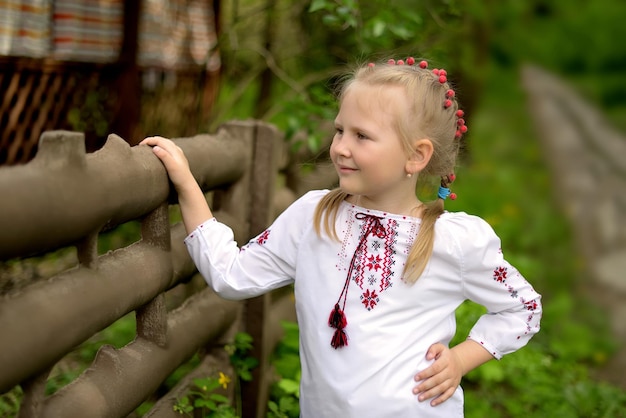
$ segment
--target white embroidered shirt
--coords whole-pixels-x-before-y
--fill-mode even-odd
[[[370,210],[342,202],[335,226],[341,242],[324,235],[318,237],[313,226],[313,213],[318,202],[327,191],[314,191],[306,194],[282,213],[268,229],[239,249],[230,228],[212,219],[199,226],[185,241],[192,258],[209,285],[221,296],[231,299],[249,298],[294,283],[297,316],[300,332],[300,356],[302,368],[300,404],[302,418],[463,417],[463,395],[460,386],[451,399],[436,407],[430,406],[429,401],[419,403],[412,393],[414,375],[432,364],[424,358],[427,350],[434,342],[448,344],[455,333],[455,310],[464,300],[471,300],[486,307],[487,313],[478,320],[468,337],[479,343],[497,359],[520,348],[538,331],[541,314],[540,296],[515,268],[503,259],[499,239],[489,225],[480,218],[462,213],[445,212],[436,222],[433,254],[424,272],[414,285],[403,282],[402,273],[406,259],[420,226],[420,219]],[[338,301],[357,247],[364,234],[365,243],[356,254],[347,290],[345,310],[348,345],[337,349],[330,344],[334,331],[328,324],[330,313]],[[377,218],[385,229],[381,234],[365,234],[367,225]]]

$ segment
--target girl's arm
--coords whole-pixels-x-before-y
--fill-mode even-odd
[[[142,141],[139,145],[147,145],[151,146],[154,153],[163,163],[172,182],[177,192],[183,221],[187,234],[189,234],[201,224],[209,219],[214,217],[207,203],[203,192],[190,171],[189,164],[181,148],[170,140],[162,137],[148,137]]]
[[[192,259],[209,286],[218,294],[227,299],[238,300],[256,296],[285,285],[293,283],[298,246],[303,232],[309,225],[308,219],[312,218],[312,211],[319,198],[312,197],[302,198],[285,210],[270,227],[243,247],[239,248],[231,228],[215,220],[203,193],[190,170],[189,163],[182,150],[173,141],[159,137],[148,137],[139,144],[151,146],[154,153],[162,162],[173,185],[177,192],[182,216],[187,233],[185,244]]]

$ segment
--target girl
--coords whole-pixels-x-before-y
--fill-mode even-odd
[[[497,359],[524,346],[539,327],[541,311],[540,297],[516,269],[503,259],[499,238],[483,219],[463,213],[450,213],[443,210],[462,135],[467,129],[453,91],[449,88],[444,70],[427,70],[427,63],[410,59],[360,67],[344,82],[339,94],[339,106],[330,154],[339,177],[338,189],[309,192],[290,206],[268,229],[239,250],[230,229],[214,218],[180,148],[166,138],[154,137],[144,139],[164,165],[177,191],[184,223],[189,236],[184,240],[195,263],[211,287],[226,299],[249,298],[294,283],[300,337],[301,377],[301,418],[391,417],[463,417],[463,395],[459,384],[463,375],[492,358]],[[482,304],[489,310],[474,326],[467,340],[449,349],[448,344],[455,333],[455,310],[466,299]],[[442,177],[437,201],[423,204],[415,195],[416,182],[424,174]]]

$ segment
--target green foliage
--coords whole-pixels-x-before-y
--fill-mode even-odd
[[[140,240],[141,238],[141,221],[131,221],[120,225],[113,229],[100,234],[98,238],[98,253],[103,254],[129,245]]]
[[[268,404],[268,418],[298,418],[300,413],[299,404],[299,388],[301,371],[300,367],[299,348],[299,329],[297,324],[286,321],[282,321],[281,325],[284,331],[284,336],[274,351],[272,359],[272,364],[279,379],[270,387],[270,400]]]
[[[98,136],[102,137],[109,133],[109,122],[110,116],[106,110],[106,102],[108,99],[108,92],[106,88],[92,86],[92,88],[85,92],[84,95],[76,99],[74,105],[68,112],[68,121],[74,130],[84,132],[93,132]]]
[[[216,391],[221,389],[225,390],[231,381],[230,377],[222,372],[218,372],[217,376],[211,376],[192,380],[194,386],[181,397],[177,401],[173,408],[175,412],[195,417],[199,415],[205,418],[233,418],[241,416],[241,406],[239,390],[239,380],[248,381],[252,379],[251,370],[258,365],[258,360],[247,355],[253,347],[253,339],[249,334],[241,332],[236,334],[232,343],[227,344],[224,348],[229,355],[230,362],[235,372],[236,396],[236,406],[232,405],[231,399]]]
[[[434,3],[430,5],[418,4],[414,2],[394,0],[391,8],[388,1],[378,0],[363,2],[352,0],[313,0],[310,5],[308,11],[314,15],[313,19],[320,18],[323,25],[333,33],[341,33],[341,39],[337,39],[337,44],[342,48],[337,51],[338,56],[343,59],[352,59],[362,53],[366,54],[377,53],[381,51],[397,49],[399,45],[406,44],[402,47],[413,49],[434,33],[424,17],[434,12],[442,19],[449,18],[454,21],[459,21],[453,2]]]
[[[617,40],[626,38],[626,27],[623,23],[623,18],[626,14],[626,2],[619,0],[599,0],[591,2],[584,0],[557,0],[537,2],[518,2],[509,0],[495,10],[496,23],[494,25],[500,36],[494,36],[489,47],[493,57],[501,63],[516,64],[529,62],[543,66],[565,77],[579,85],[585,95],[607,111],[608,115],[617,126],[626,132],[626,125],[623,116],[626,105],[626,86],[623,75],[626,68],[626,51]]]
[[[0,417],[14,417],[18,416],[19,411],[21,402],[23,397],[23,390],[19,386],[4,394],[0,395]]]
[[[235,335],[234,342],[225,346],[225,350],[228,352],[230,361],[234,369],[236,374],[241,380],[246,381],[252,380],[252,376],[251,372],[258,364],[258,360],[252,357],[248,356],[249,351],[253,349],[253,339],[249,334],[240,332]]]
[[[192,416],[196,416],[195,413],[199,412],[203,418],[233,418],[239,416],[236,410],[231,404],[231,400],[225,396],[214,392],[220,388],[226,389],[231,380],[220,371],[218,377],[209,377],[193,380],[194,386],[187,394],[180,398],[173,408],[175,412]]]
[[[589,375],[588,369],[606,359],[612,347],[608,334],[600,335],[581,319],[564,324],[560,318],[576,317],[571,296],[563,294],[546,304],[542,330],[528,346],[497,361],[490,362],[469,373],[464,379],[466,402],[466,417],[471,418],[485,417],[488,410],[490,417],[523,417],[530,413],[534,416],[567,417],[616,417],[626,413],[626,394],[618,388],[594,381]],[[467,302],[457,312],[458,332],[452,344],[461,342],[477,318],[484,313],[484,308]],[[562,325],[568,326],[569,330],[559,333]]]
[[[110,345],[116,348],[120,348],[133,341],[136,335],[136,327],[135,314],[131,313],[124,316],[79,346],[75,353],[81,361],[87,363],[92,361],[100,347],[106,344]]]
[[[272,122],[285,132],[288,141],[297,133],[297,146],[308,146],[313,151],[319,151],[321,139],[329,133],[320,122],[331,120],[337,108],[330,87],[337,75],[337,68],[356,61],[373,58],[382,51],[395,56],[410,54],[418,56],[423,55],[427,46],[429,58],[440,59],[449,53],[437,43],[446,43],[450,33],[458,33],[466,30],[456,1],[418,3],[408,0],[395,0],[391,6],[384,0],[361,2],[353,0],[315,0],[287,6],[278,1],[272,11],[261,13],[249,3],[238,3],[234,9],[224,12],[232,19],[224,25],[225,34],[222,49],[227,69],[218,99],[217,112],[212,123],[213,127],[233,116],[237,118],[256,117]],[[272,78],[258,76],[266,67],[274,74]],[[304,4],[308,4],[295,19],[291,12]],[[264,38],[273,43],[269,46],[263,43]],[[446,30],[442,32],[439,25],[447,25]],[[265,109],[267,102],[271,103],[269,109]],[[267,92],[271,95],[268,101]]]
[[[291,111],[278,113],[273,117],[271,121],[284,129],[286,140],[292,141],[298,134],[306,139],[299,141],[293,141],[294,145],[292,151],[297,151],[299,147],[306,146],[311,150],[315,152],[320,151],[323,140],[328,133],[319,127],[326,121],[332,120],[336,114],[337,108],[335,97],[330,89],[317,85],[313,85],[310,89],[307,96],[303,96],[299,95],[290,100],[285,100],[283,103],[285,107],[291,109]]]

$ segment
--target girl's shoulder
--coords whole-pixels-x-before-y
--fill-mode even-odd
[[[292,217],[307,217],[311,216],[320,201],[330,190],[312,190],[299,197],[288,206],[278,217],[283,217],[287,216]]]
[[[298,201],[301,201],[305,203],[312,203],[317,204],[324,196],[330,192],[330,190],[326,189],[322,189],[318,190],[313,190],[306,192],[303,196],[298,199]]]
[[[290,210],[303,210],[307,208],[315,208],[319,202],[325,195],[329,193],[329,190],[313,190],[307,192],[303,195],[296,199],[288,208]]]
[[[499,259],[502,255],[501,248],[501,241],[490,224],[480,217],[462,212],[444,212],[437,221],[435,225],[435,239],[434,254],[448,254],[460,263],[464,270],[470,270],[483,265],[487,257]]]
[[[497,239],[496,233],[490,224],[482,218],[478,216],[469,214],[465,212],[449,212],[445,211],[439,218],[436,223],[435,227],[439,234],[442,234],[461,242],[473,242],[479,244],[482,242]]]

